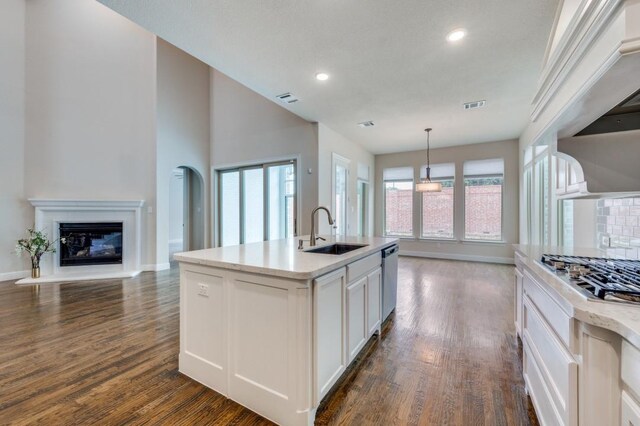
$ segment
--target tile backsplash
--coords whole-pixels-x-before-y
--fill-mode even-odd
[[[608,255],[615,255],[624,256],[628,258],[638,259],[640,252],[640,198],[621,198],[619,199],[600,199],[597,203],[597,225],[598,247],[607,251]]]

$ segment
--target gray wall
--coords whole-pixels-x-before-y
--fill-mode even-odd
[[[203,199],[195,202],[190,210],[195,219],[209,218],[209,197],[210,189],[209,168],[210,146],[210,107],[209,66],[163,40],[158,39],[157,46],[157,244],[156,251],[159,264],[169,262],[168,246],[169,242],[170,190],[170,181],[175,167],[184,166],[196,171],[198,176],[188,176],[190,180],[201,187]],[[203,232],[204,240],[197,243],[204,246],[208,243],[209,222],[205,219],[199,226],[196,220],[191,220],[192,225]]]
[[[435,241],[415,239],[402,239],[400,245],[403,252],[419,256],[497,262],[510,262],[513,258],[513,244],[518,242],[519,157],[517,140],[505,141],[441,148],[431,150],[431,164],[455,162],[456,166],[455,205],[454,231],[458,239],[457,241]],[[464,231],[464,202],[463,163],[469,160],[490,159],[493,158],[505,158],[505,184],[503,196],[503,243],[461,241]],[[419,170],[426,162],[426,152],[422,150],[392,154],[376,155],[375,160],[376,191],[375,204],[375,235],[383,235],[383,194],[382,173],[385,168],[408,166],[414,167],[414,181],[419,180]],[[414,231],[417,236],[420,228],[420,213],[420,197],[414,196],[414,211],[413,224]]]
[[[24,177],[24,150],[25,68],[25,0],[3,0],[0,4],[0,76],[0,148],[0,280],[18,278],[21,271],[27,269],[26,256],[19,258],[12,253],[17,239],[23,236],[24,230],[33,224],[33,210],[23,197]]]
[[[318,166],[318,136],[317,125],[299,117],[214,69],[211,69],[211,121],[212,129],[211,164],[213,168],[255,163],[288,157],[300,156],[298,171],[300,180],[298,234],[310,232],[310,215],[318,200],[317,170]]]
[[[27,87],[26,130],[25,198],[92,199],[143,199],[152,208],[155,204],[155,164],[156,44],[155,37],[123,17],[98,3],[79,0],[52,1],[35,0],[27,2],[26,47],[27,51],[26,74]],[[144,214],[142,232],[142,264],[155,264],[155,214]]]

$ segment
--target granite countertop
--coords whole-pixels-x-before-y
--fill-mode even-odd
[[[297,280],[306,280],[318,277],[390,246],[398,243],[398,239],[394,238],[370,237],[331,237],[323,236],[327,241],[318,241],[316,248],[338,242],[368,245],[342,255],[310,253],[306,252],[309,248],[309,236],[303,236],[288,239],[260,242],[228,247],[221,247],[174,254],[174,259],[182,263],[194,264],[251,273],[255,273]],[[297,249],[299,239],[304,239],[304,250]]]
[[[587,248],[571,248],[547,246],[514,245],[515,251],[523,257],[519,258],[535,275],[546,283],[550,293],[568,314],[582,322],[610,330],[622,336],[635,346],[640,348],[640,305],[609,302],[590,301],[557,276],[554,272],[538,263],[543,254],[550,254],[601,257],[609,257],[604,250]],[[615,258],[624,259],[623,255]]]

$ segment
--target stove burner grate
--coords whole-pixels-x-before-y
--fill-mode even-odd
[[[571,281],[601,299],[635,303],[640,303],[640,260],[629,260],[555,255],[543,254],[541,261],[544,265],[560,273],[568,272],[574,266],[580,268],[580,275]]]

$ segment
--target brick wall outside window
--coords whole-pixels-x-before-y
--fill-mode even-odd
[[[454,238],[454,188],[444,186],[441,192],[426,192],[422,193],[422,236],[426,238]]]
[[[412,220],[413,212],[413,182],[385,182],[385,235],[408,236],[413,236]]]
[[[502,220],[502,185],[465,185],[465,238],[469,239],[490,240],[498,241],[502,238],[501,234]]]

